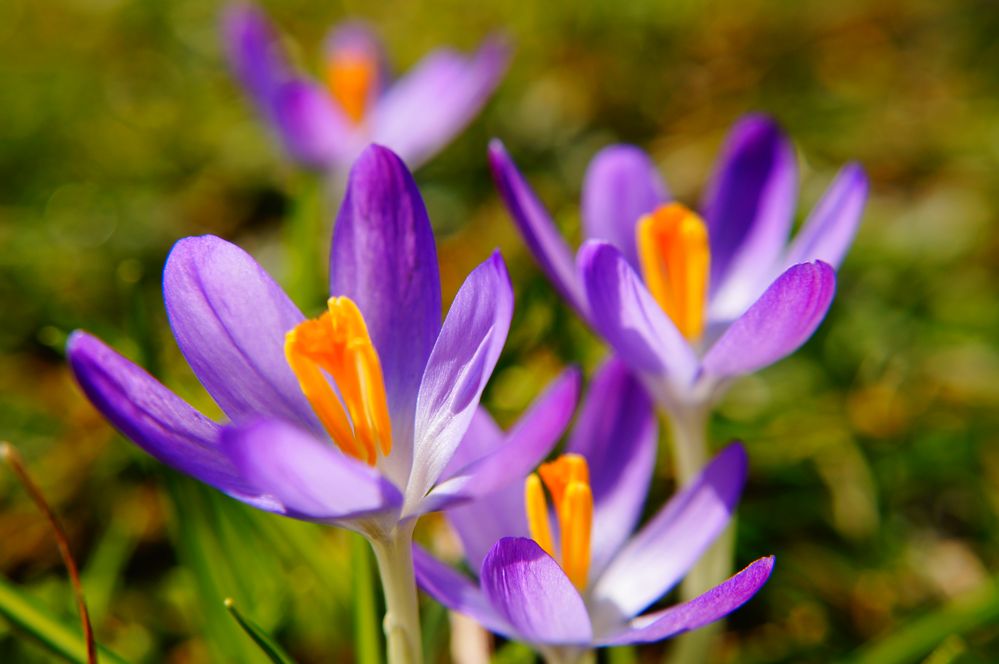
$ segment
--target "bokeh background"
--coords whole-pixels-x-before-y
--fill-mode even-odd
[[[999,238],[999,7],[989,0],[566,2],[322,2],[265,2],[303,66],[318,67],[321,38],[329,25],[350,15],[368,18],[384,38],[397,72],[439,44],[471,49],[488,33],[502,30],[516,46],[515,59],[495,98],[467,132],[416,174],[438,234],[446,301],[466,272],[498,245],[510,264],[517,297],[515,325],[485,402],[501,422],[510,422],[566,363],[592,370],[606,351],[553,293],[526,254],[493,189],[484,158],[487,140],[500,136],[568,234],[578,235],[578,191],[588,158],[607,143],[629,140],[651,151],[678,199],[696,204],[728,126],[745,111],[776,115],[799,149],[802,218],[843,162],[859,159],[873,180],[871,197],[856,244],[841,271],[837,301],[821,330],[797,355],[734,386],[711,425],[714,445],[741,437],[751,451],[751,478],[739,515],[738,564],[774,552],[778,567],[762,593],[733,617],[713,659],[718,662],[990,662],[999,659]],[[283,233],[303,184],[232,79],[220,53],[218,2],[201,0],[3,0],[0,13],[0,435],[16,445],[66,525],[78,557],[99,640],[133,662],[252,662],[260,657],[221,605],[230,596],[302,662],[351,661],[380,599],[356,580],[357,543],[348,535],[255,513],[154,463],[106,426],[74,385],[61,353],[68,331],[85,327],[141,363],[197,405],[217,413],[173,345],[162,308],[159,271],[174,240],[190,234],[214,233],[243,245],[277,276],[288,275]],[[74,629],[72,600],[50,531],[11,474],[0,468],[0,595],[23,594]],[[54,657],[0,619],[0,662],[45,662]],[[434,661],[448,661],[448,618],[429,602],[424,605],[425,641]],[[658,661],[663,645],[620,654],[614,661]],[[671,470],[664,454],[654,502],[672,491]],[[531,662],[522,650],[500,645],[497,662]],[[447,541],[433,519],[420,528],[425,538]]]

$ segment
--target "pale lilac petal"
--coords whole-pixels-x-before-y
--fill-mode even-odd
[[[618,247],[632,266],[638,269],[636,238],[636,225],[639,218],[654,211],[658,206],[670,199],[669,193],[653,162],[645,152],[636,147],[628,145],[612,145],[599,152],[590,163],[584,180],[581,211],[585,237],[592,239],[604,240]]]
[[[496,252],[470,274],[456,295],[427,364],[417,397],[413,464],[406,495],[408,507],[414,507],[435,483],[449,462],[465,433],[478,405],[483,390],[494,368],[506,339],[513,311],[513,295],[508,273],[501,256]]]
[[[820,260],[838,268],[851,244],[858,228],[868,193],[868,180],[861,166],[857,164],[850,164],[844,167],[810,215],[789,248],[784,268],[807,261]]]
[[[480,582],[485,595],[498,614],[512,626],[522,640],[539,644],[588,644],[592,638],[592,629],[586,607],[580,595],[559,565],[532,540],[524,538],[503,538],[496,544],[483,561],[480,576]]]
[[[440,150],[472,120],[492,94],[506,70],[509,57],[508,49],[498,39],[488,39],[471,58],[449,50],[442,50],[429,54],[408,73],[388,88],[375,107],[372,123],[373,140],[393,148],[412,168],[416,168]]]
[[[575,425],[566,451],[583,455],[588,462],[594,502],[593,537],[591,555],[590,578],[595,579],[632,532],[641,513],[653,472],[657,442],[657,429],[653,405],[641,385],[629,372],[621,361],[612,356],[600,369],[594,377]]]
[[[70,337],[67,344],[67,356],[76,380],[95,407],[122,433],[159,461],[235,497],[265,509],[267,503],[256,500],[258,493],[246,483],[218,445],[220,427],[194,409],[141,368],[124,358],[95,337],[77,330]]]
[[[698,370],[698,360],[690,346],[619,251],[608,243],[590,240],[583,245],[578,256],[579,269],[586,289],[593,324],[621,358],[634,372],[667,377],[681,384],[692,382]]]
[[[494,181],[512,218],[518,227],[530,251],[553,285],[584,318],[588,318],[588,307],[584,291],[577,272],[570,247],[564,240],[544,207],[523,177],[499,140],[495,139],[490,143],[488,157]]]
[[[766,557],[756,561],[729,579],[701,595],[687,602],[634,619],[625,629],[598,641],[599,646],[610,646],[654,642],[673,637],[683,632],[698,629],[724,617],[739,608],[755,595],[770,577],[774,563],[774,557]]]
[[[287,79],[291,71],[274,30],[265,14],[257,8],[246,5],[233,5],[225,13],[223,19],[223,39],[229,63],[238,79],[261,109],[269,115],[269,108],[274,90]]]
[[[184,238],[176,243],[167,260],[163,280],[164,299],[171,327],[182,352],[201,382],[226,414],[236,422],[263,415],[296,421],[317,431],[322,429],[287,362],[284,352],[285,334],[303,320],[303,316],[269,275],[243,249],[214,236]]]
[[[418,546],[414,545],[413,552],[414,569],[417,583],[421,589],[448,609],[465,615],[474,619],[487,629],[508,637],[516,637],[516,632],[492,607],[479,587],[461,573],[442,563]]]
[[[750,288],[761,280],[769,278],[772,268],[784,249],[791,227],[797,191],[797,175],[793,149],[776,124],[766,116],[752,115],[741,119],[731,131],[716,172],[708,189],[704,209],[708,226],[711,251],[710,289],[713,294],[722,293],[733,284],[735,288]]]
[[[416,398],[425,368],[441,328],[441,288],[433,233],[422,198],[410,173],[400,159],[388,149],[373,144],[364,151],[352,169],[345,197],[334,230],[330,262],[330,286],[332,295],[349,296],[359,307],[380,359],[396,443],[389,461],[408,472],[412,456],[411,440]]]
[[[397,510],[401,502],[401,493],[374,469],[344,454],[302,430],[279,420],[259,420],[240,426],[230,426],[223,429],[221,437],[222,449],[249,484],[285,507],[282,513],[295,518],[328,523]]]
[[[487,495],[512,483],[519,484],[547,455],[559,440],[573,415],[578,395],[580,376],[578,370],[568,369],[537,400],[510,431],[500,446],[484,456],[473,461],[431,490],[424,502],[426,506],[434,510],[444,509],[462,502]]]
[[[327,169],[354,151],[352,131],[347,119],[336,106],[328,93],[316,84],[301,78],[292,78],[274,89],[272,101],[273,120],[278,134],[290,156],[304,165],[316,169]]]
[[[681,579],[728,524],[744,485],[747,472],[747,457],[741,445],[736,442],[726,448],[685,488],[677,494],[625,545],[592,587],[591,597],[602,624],[634,616],[661,597]]]
[[[741,317],[734,321],[708,351],[703,360],[704,374],[719,378],[730,377],[750,373],[779,360],[793,352],[809,338],[827,313],[835,292],[836,277],[833,268],[820,261],[793,266],[783,273]]]
[[[493,419],[486,409],[480,406],[472,417],[465,435],[439,479],[438,484],[442,483],[456,476],[470,464],[488,455],[501,447],[505,439],[505,433]]]
[[[466,561],[471,569],[479,569],[485,557],[496,542],[503,537],[529,537],[530,533],[526,518],[523,482],[514,482],[506,487],[480,499],[448,509],[444,513],[448,521],[460,540]]]

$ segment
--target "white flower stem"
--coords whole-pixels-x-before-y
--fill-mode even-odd
[[[596,660],[595,651],[585,648],[578,648],[567,646],[552,646],[548,647],[538,647],[546,664],[595,664]]]
[[[707,464],[710,456],[707,433],[710,410],[709,406],[697,405],[679,407],[666,414],[670,426],[678,485],[682,487],[688,485]],[[680,589],[682,599],[687,602],[731,576],[735,541],[734,526],[730,525],[705,553],[687,575]],[[707,661],[713,643],[723,623],[719,621],[701,629],[681,635],[675,641],[668,661],[678,663]]]
[[[388,534],[369,538],[374,552],[382,584],[386,605],[386,613],[383,625],[386,638],[389,664],[422,664],[422,653],[418,603],[412,556],[413,530],[415,526],[415,519],[397,526]]]

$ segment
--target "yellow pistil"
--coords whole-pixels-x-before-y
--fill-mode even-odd
[[[347,454],[372,465],[376,462],[378,449],[384,456],[391,452],[391,427],[383,378],[379,360],[360,312],[354,302],[346,297],[335,297],[328,300],[328,310],[318,318],[305,321],[287,333],[285,344],[286,357],[312,407],[336,444]],[[330,384],[327,375],[335,382],[336,392]]]
[[[548,553],[558,560],[566,574],[575,586],[582,591],[587,584],[590,561],[590,548],[593,512],[593,500],[589,480],[588,468],[585,458],[576,454],[566,454],[552,462],[541,465],[537,474],[530,475],[525,482],[525,500],[530,536]],[[555,551],[544,493],[542,487],[542,480],[551,495],[560,531],[560,557]]]
[[[327,85],[332,95],[352,122],[359,125],[365,117],[371,95],[376,85],[378,74],[376,60],[369,55],[350,49],[344,49],[333,54],[327,64]]]
[[[640,264],[645,282],[653,296],[685,337],[693,341],[700,339],[704,330],[706,301],[710,259],[707,230],[704,222],[698,215],[681,205],[670,203],[659,207],[652,213],[642,217],[637,224],[637,243]]]

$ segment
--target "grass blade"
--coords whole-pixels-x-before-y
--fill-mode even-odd
[[[265,655],[275,664],[294,664],[294,660],[282,649],[280,645],[261,628],[252,621],[242,615],[231,598],[227,598],[224,603],[225,607],[243,630],[256,644]]]
[[[87,645],[76,629],[69,627],[42,607],[22,590],[5,579],[0,578],[0,614],[16,628],[32,637],[45,648],[64,659],[75,664],[87,664]],[[101,646],[99,650],[102,662],[113,664],[127,664],[126,660]]]

